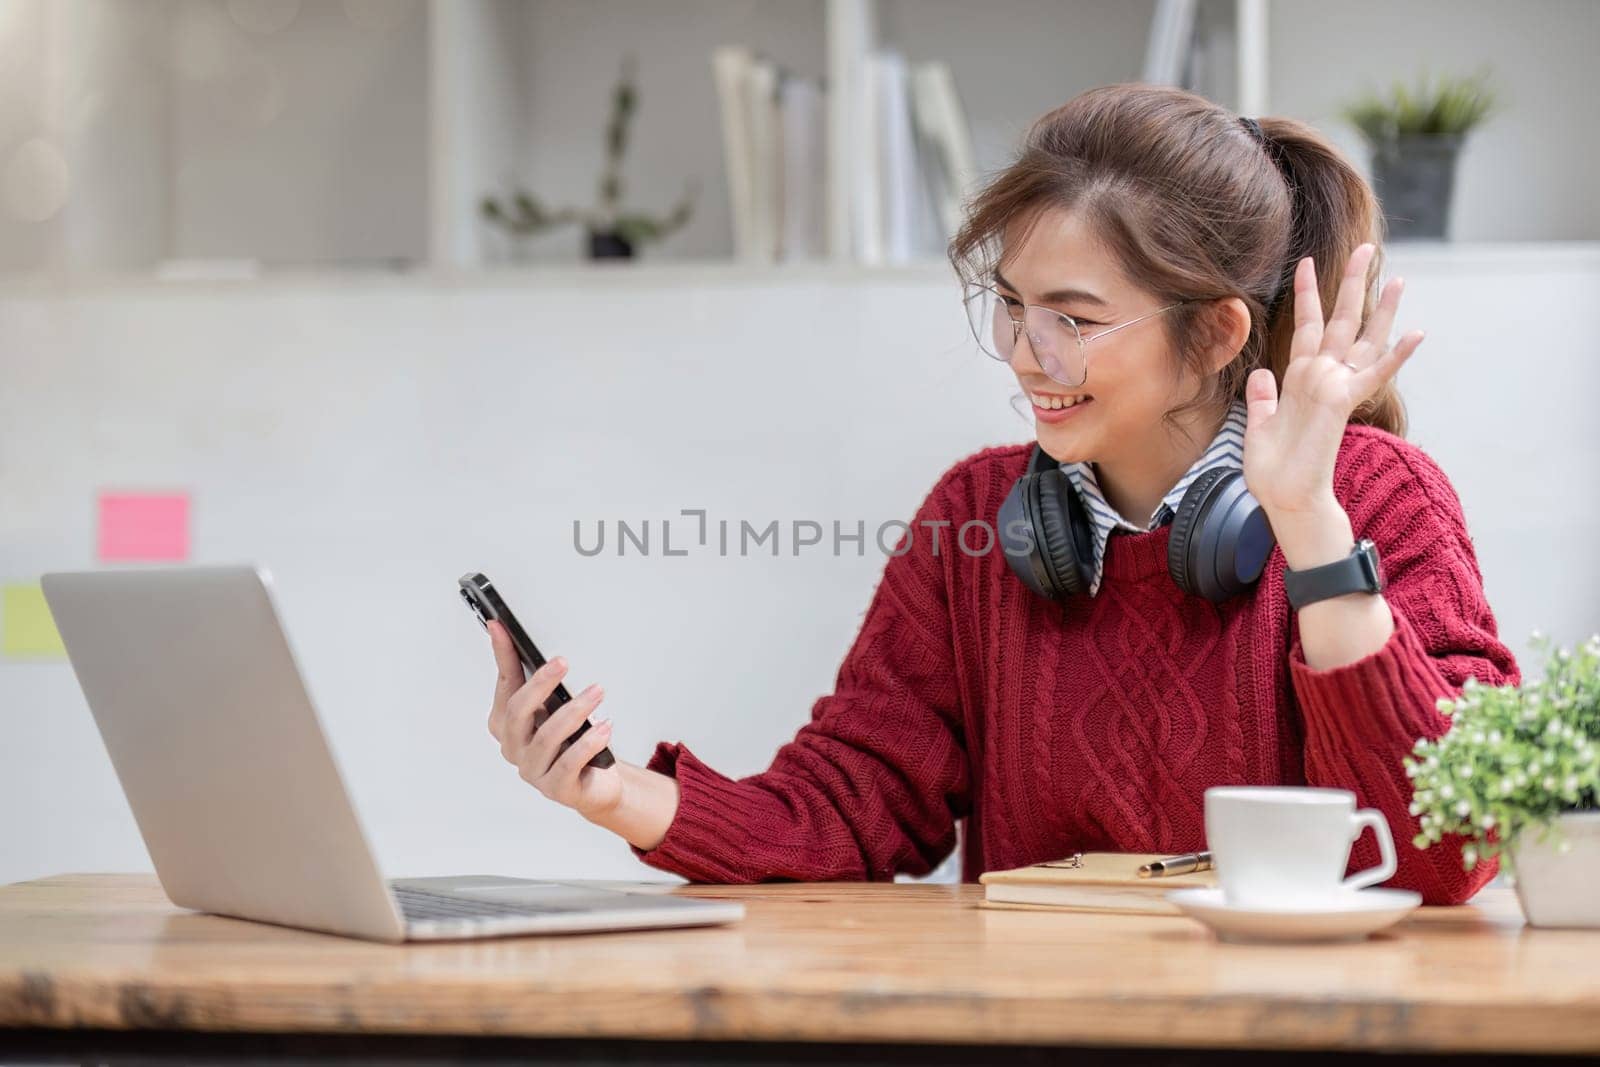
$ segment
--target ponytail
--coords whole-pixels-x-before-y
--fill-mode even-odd
[[[1310,255],[1315,265],[1324,322],[1332,313],[1345,268],[1356,247],[1371,241],[1375,246],[1364,289],[1361,319],[1364,329],[1374,310],[1374,285],[1383,267],[1383,218],[1373,189],[1335,146],[1306,124],[1292,119],[1270,118],[1260,123],[1267,151],[1284,177],[1293,207],[1288,257],[1274,306],[1269,310],[1261,365],[1270,367],[1280,387],[1287,369],[1295,323],[1293,280],[1299,260]],[[1374,426],[1403,437],[1407,428],[1407,413],[1393,378],[1351,414],[1350,422]]]

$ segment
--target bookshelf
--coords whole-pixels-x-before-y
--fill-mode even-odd
[[[581,226],[514,242],[479,219],[481,197],[522,184],[556,206],[593,200],[609,94],[625,52],[637,55],[640,99],[624,171],[626,206],[663,214],[693,180],[700,190],[690,225],[640,254],[640,263],[770,265],[740,257],[712,56],[721,46],[740,45],[791,72],[826,83],[820,265],[856,269],[938,262],[937,240],[898,258],[862,246],[861,163],[873,149],[858,96],[875,52],[892,49],[909,65],[947,65],[969,128],[975,171],[986,175],[1006,161],[1028,121],[1087,87],[1139,78],[1166,0],[1111,4],[1079,0],[671,0],[176,0],[153,8],[117,0],[14,0],[0,20],[0,63],[11,91],[0,97],[0,146],[7,198],[0,200],[0,276],[245,279],[284,272],[459,274],[543,265],[583,266]],[[1198,22],[1220,30],[1206,94],[1245,114],[1271,114],[1269,52],[1305,36],[1306,5],[1285,0],[1196,0]],[[1308,115],[1355,78],[1325,76],[1314,93],[1279,73],[1278,93]],[[1530,210],[1524,231],[1590,237],[1571,198],[1559,209],[1571,225],[1559,228]],[[1482,35],[1456,50],[1475,55],[1494,43]]]
[[[154,9],[108,0],[18,0],[0,28],[0,50],[21,90],[0,106],[0,135],[37,127],[51,148],[33,175],[49,217],[20,219],[0,209],[0,274],[89,275],[154,272],[168,278],[248,277],[285,270],[472,270],[519,262],[582,260],[580,226],[513,244],[479,220],[480,198],[520,182],[555,204],[584,204],[594,196],[608,96],[624,52],[637,54],[640,98],[624,173],[628,206],[662,213],[697,179],[700,194],[691,224],[640,258],[676,261],[737,259],[712,54],[720,46],[739,44],[795,73],[827,84],[821,260],[837,264],[875,264],[849,235],[864,139],[857,97],[831,87],[860,85],[873,49],[894,48],[911,62],[946,61],[971,119],[979,169],[998,166],[1028,118],[1090,84],[1136,77],[1155,2],[1109,5],[1083,0],[994,0],[977,10],[959,0],[607,0],[178,0]],[[52,208],[50,181],[68,183],[71,195]],[[995,72],[1020,57],[1028,78]],[[926,248],[907,260],[937,257]]]

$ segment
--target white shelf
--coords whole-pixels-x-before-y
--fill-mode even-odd
[[[143,272],[90,272],[0,276],[0,295],[64,295],[121,291],[145,293],[190,292],[199,289],[257,291],[316,289],[354,292],[384,288],[424,290],[576,287],[580,288],[629,289],[693,288],[709,285],[726,286],[956,284],[955,272],[944,259],[928,259],[906,264],[870,265],[824,261],[755,265],[729,260],[644,260],[533,264],[513,267],[328,270],[282,269],[244,280],[189,278],[168,281]],[[1600,241],[1445,244],[1406,242],[1385,246],[1387,268],[1444,275],[1520,275],[1547,271],[1600,270]]]

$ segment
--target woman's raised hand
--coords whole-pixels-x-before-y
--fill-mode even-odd
[[[1324,322],[1314,261],[1306,256],[1297,265],[1294,281],[1295,330],[1281,392],[1270,368],[1258,368],[1249,377],[1246,393],[1248,413],[1243,453],[1246,483],[1276,527],[1302,513],[1327,510],[1333,500],[1332,479],[1335,461],[1351,413],[1392,379],[1423,340],[1423,330],[1410,331],[1390,348],[1388,340],[1403,290],[1403,279],[1391,278],[1363,332],[1361,322],[1369,268],[1376,247],[1367,242],[1355,249],[1344,268],[1333,314]]]

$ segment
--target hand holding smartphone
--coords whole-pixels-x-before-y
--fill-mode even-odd
[[[497,621],[505,628],[525,669],[530,675],[544,665],[546,660],[487,577],[476,571],[461,577],[458,582],[460,596],[485,628],[489,621]],[[573,698],[563,685],[558,683],[543,707],[535,711],[533,721],[535,732],[558,709]],[[607,746],[590,759],[587,766],[607,769],[615,764],[614,756]],[[584,720],[571,736],[561,743],[560,752],[565,752],[574,741],[590,729],[590,723]]]

